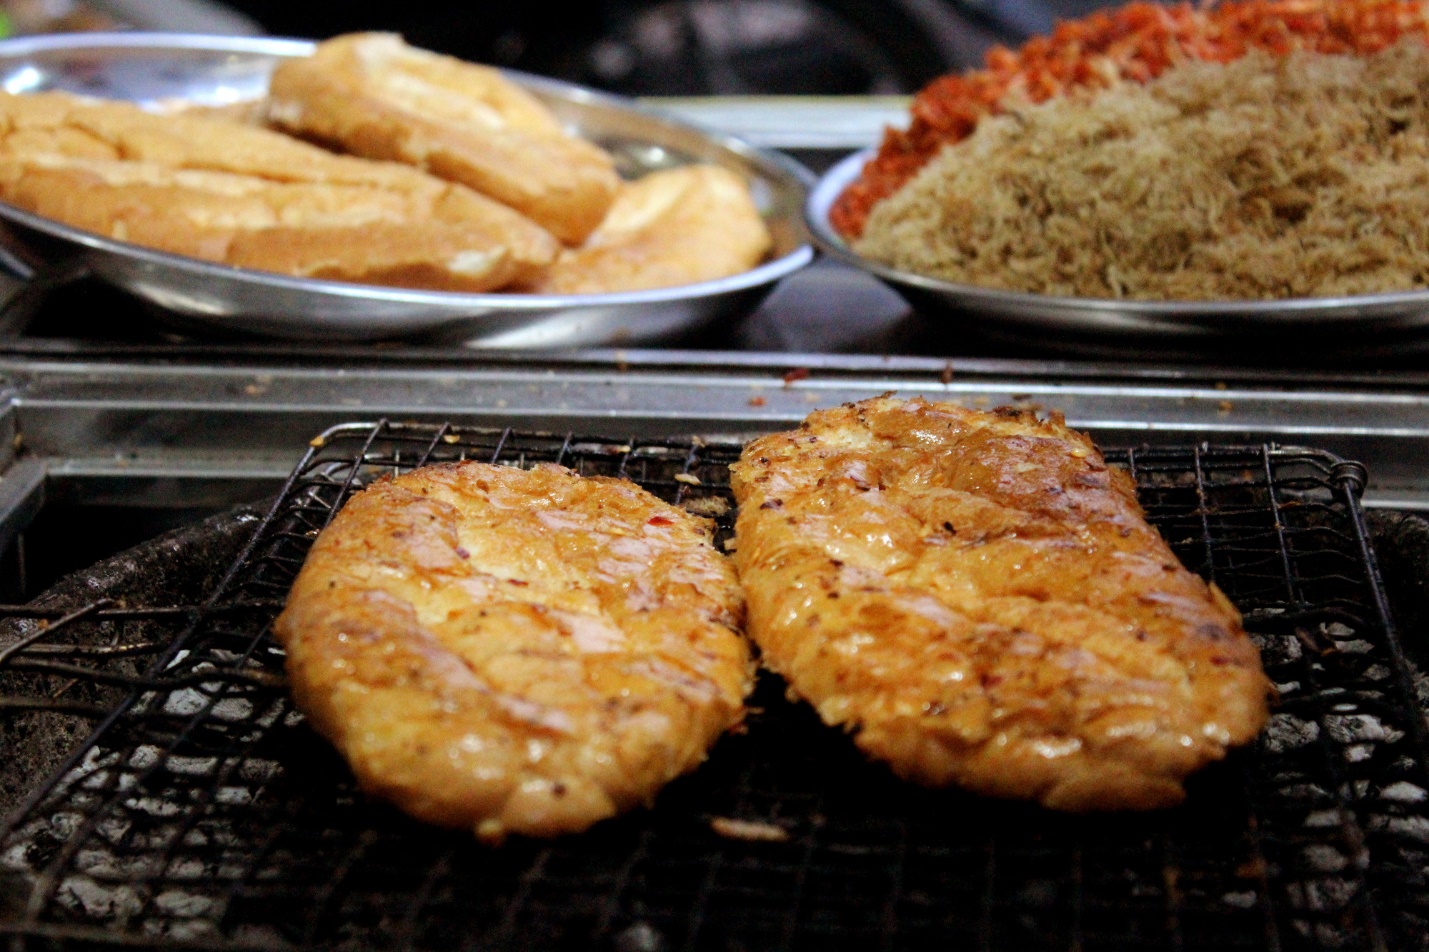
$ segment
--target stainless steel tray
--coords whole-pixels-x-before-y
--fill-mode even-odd
[[[852,154],[829,169],[809,195],[805,218],[818,248],[829,256],[873,274],[898,291],[921,311],[948,318],[950,333],[965,327],[1025,336],[1038,342],[1053,337],[1090,342],[1105,350],[1121,344],[1129,348],[1159,346],[1173,350],[1260,344],[1293,335],[1297,350],[1314,341],[1337,350],[1384,347],[1387,340],[1402,340],[1429,333],[1429,290],[1348,297],[1257,301],[1189,301],[1167,302],[1059,297],[975,287],[903,272],[863,259],[851,250],[829,223],[829,212],[837,197],[857,178],[874,150]]]
[[[753,307],[776,282],[813,259],[799,212],[812,175],[792,160],[734,138],[679,122],[620,98],[544,78],[510,72],[510,77],[540,97],[569,128],[611,150],[623,174],[632,175],[693,161],[717,162],[745,176],[775,238],[774,259],[757,268],[730,278],[673,288],[617,294],[567,296],[457,293],[401,289],[294,278],[234,268],[142,248],[74,229],[0,203],[5,240],[32,266],[76,266],[155,303],[182,323],[289,338],[365,340],[437,332],[488,347],[573,347],[654,341],[739,315]],[[47,36],[0,42],[0,88],[16,93],[54,89],[152,104],[178,100],[214,106],[262,97],[274,65],[283,58],[309,54],[312,43],[287,39],[132,33]]]

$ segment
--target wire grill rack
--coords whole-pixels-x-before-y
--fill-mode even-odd
[[[1217,582],[1243,610],[1281,699],[1259,744],[1193,777],[1186,806],[1153,814],[1075,817],[906,785],[861,759],[845,735],[822,728],[809,708],[786,701],[777,678],[762,678],[745,732],[723,737],[707,763],[663,792],[655,806],[556,842],[514,841],[494,851],[452,832],[428,829],[358,794],[343,764],[288,705],[279,650],[266,632],[311,541],[351,491],[376,477],[440,459],[475,458],[520,465],[556,461],[586,474],[624,474],[666,499],[732,524],[726,474],[737,445],[544,435],[387,423],[338,426],[319,437],[224,580],[204,604],[137,607],[105,603],[0,610],[0,725],[23,723],[31,736],[79,717],[94,730],[0,828],[0,931],[12,951],[111,944],[186,948],[715,950],[970,949],[990,950],[1429,949],[1429,758],[1420,706],[1429,692],[1395,637],[1358,503],[1364,470],[1322,452],[1271,447],[1147,449],[1109,455],[1133,473],[1147,514],[1188,565]],[[733,839],[718,818],[756,821],[785,831],[778,840]]]

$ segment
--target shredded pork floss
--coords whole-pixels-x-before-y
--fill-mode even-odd
[[[899,269],[972,285],[1063,296],[1165,300],[1264,299],[1341,296],[1429,287],[1429,48],[1411,39],[1366,57],[1295,53],[1281,59],[1257,52],[1227,65],[1188,62],[1147,85],[1124,84],[1095,96],[1064,98],[988,120],[966,141],[947,148],[903,189],[875,207],[857,252]]]

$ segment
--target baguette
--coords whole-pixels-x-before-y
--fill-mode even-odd
[[[620,182],[609,155],[596,146],[566,133],[555,118],[535,97],[503,78],[497,70],[409,47],[394,34],[366,33],[340,36],[320,44],[313,56],[285,62],[275,70],[270,87],[270,118],[282,128],[368,158],[401,161],[472,188],[522,212],[568,244],[579,244],[599,225],[615,197]]]
[[[649,173],[638,181],[623,186],[608,215],[580,249],[565,251],[530,289],[540,294],[588,294],[630,291],[684,285],[731,276],[755,267],[772,247],[772,239],[742,179],[727,170],[714,165],[695,165]]]
[[[535,279],[554,258],[559,244],[540,227],[509,208],[456,184],[445,182],[405,166],[336,155],[272,131],[207,117],[151,115],[127,103],[87,100],[61,93],[0,97],[0,198],[34,213],[114,239],[231,265],[312,278],[470,292],[488,291]]]

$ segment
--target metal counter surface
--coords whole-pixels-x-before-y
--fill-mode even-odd
[[[315,363],[298,352],[274,349],[262,357],[242,348],[227,361],[210,347],[193,363],[138,348],[106,355],[0,355],[0,376],[8,383],[3,418],[23,459],[42,463],[52,488],[83,483],[87,496],[158,505],[240,502],[280,480],[293,464],[292,448],[333,423],[385,418],[576,432],[745,437],[793,425],[813,409],[889,392],[954,401],[976,408],[1013,405],[1063,411],[1071,425],[1088,430],[1102,445],[1119,447],[1201,441],[1317,446],[1366,463],[1372,476],[1365,498],[1371,506],[1429,509],[1429,375],[1372,376],[1139,368],[1066,362],[643,351],[504,356],[408,351]]]

